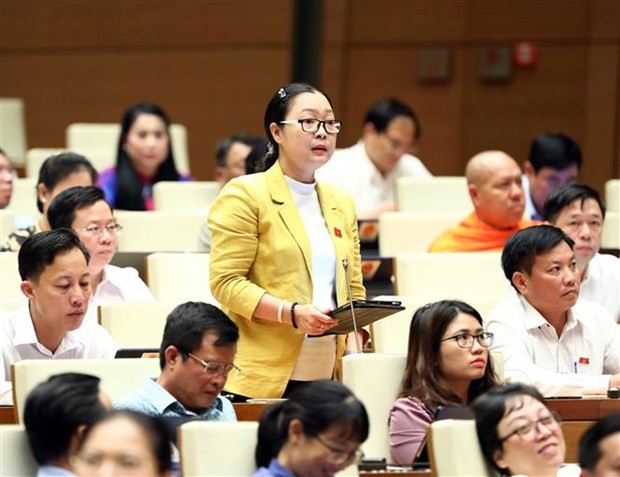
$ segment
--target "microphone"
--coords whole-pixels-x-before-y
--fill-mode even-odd
[[[348,298],[350,305],[356,343],[357,352],[362,353],[361,345],[360,344],[354,307],[352,298],[351,287],[351,280],[349,270],[349,266],[348,259],[344,258],[342,261],[342,265],[344,270],[346,281],[347,288]]]

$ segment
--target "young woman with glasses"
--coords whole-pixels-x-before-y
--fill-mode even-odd
[[[327,95],[310,85],[295,83],[283,87],[272,97],[265,112],[264,125],[269,144],[263,172],[236,178],[226,184],[211,207],[208,222],[212,235],[210,263],[210,285],[214,297],[239,328],[240,336],[236,361],[245,372],[229,378],[225,389],[238,401],[248,398],[279,398],[287,395],[301,383],[332,377],[337,357],[344,353],[345,338],[332,335],[309,337],[322,334],[338,323],[326,313],[350,300],[366,298],[362,283],[361,264],[355,209],[351,198],[338,188],[315,181],[314,172],[329,160],[334,150],[341,126]],[[342,263],[346,259],[349,263],[351,295],[349,299],[347,279]],[[353,338],[348,346],[355,347]]]
[[[497,380],[494,373],[489,348],[493,341],[493,334],[484,331],[482,318],[474,308],[463,302],[452,300],[445,300],[426,305],[415,312],[410,327],[407,362],[399,397],[391,409],[389,423],[390,446],[392,461],[399,464],[411,464],[425,438],[427,430],[440,406],[465,406],[479,395],[497,385]]]
[[[547,408],[543,397],[537,389],[525,384],[513,383],[492,390],[477,398],[471,406],[475,414],[478,437],[482,452],[489,463],[502,475],[553,476],[580,476],[580,468],[575,465],[564,465],[566,446],[561,426],[561,418]]]
[[[296,390],[288,400],[273,405],[264,412],[260,420],[256,453],[257,470],[252,477],[296,477],[331,476],[348,466],[359,462],[363,455],[359,447],[368,438],[369,428],[368,417],[364,406],[349,389],[335,381],[323,380],[310,383]]]

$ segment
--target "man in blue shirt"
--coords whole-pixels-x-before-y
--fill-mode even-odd
[[[236,421],[236,416],[232,405],[228,399],[220,395],[225,385],[229,372],[237,372],[241,371],[233,364],[239,335],[237,326],[218,308],[209,304],[198,302],[187,302],[176,307],[167,318],[159,355],[161,372],[158,378],[149,378],[141,388],[123,397],[114,403],[115,408],[129,409],[150,415],[166,417],[192,417],[216,421]]]

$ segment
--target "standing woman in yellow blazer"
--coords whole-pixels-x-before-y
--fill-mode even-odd
[[[272,98],[265,111],[264,125],[269,141],[264,172],[240,177],[227,183],[212,206],[208,219],[213,238],[210,261],[210,284],[212,293],[239,328],[240,336],[235,362],[242,371],[229,374],[226,389],[238,398],[277,398],[286,396],[302,383],[332,377],[336,358],[344,353],[346,337],[330,335],[314,338],[308,336],[322,334],[338,322],[325,313],[348,302],[347,284],[342,262],[346,257],[350,270],[352,300],[364,299],[358,231],[354,203],[346,193],[332,186],[315,182],[315,171],[329,160],[334,151],[341,124],[336,118],[329,98],[322,92],[308,84],[294,83],[282,87]],[[354,350],[354,337],[347,346]]]

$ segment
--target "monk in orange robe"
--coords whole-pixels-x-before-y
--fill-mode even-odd
[[[521,169],[515,160],[502,151],[486,151],[473,156],[468,162],[465,173],[474,211],[455,227],[448,229],[437,238],[431,245],[429,252],[456,252],[501,251],[505,242],[512,234],[521,229],[536,223],[523,218],[525,203],[524,193],[521,183]]]

